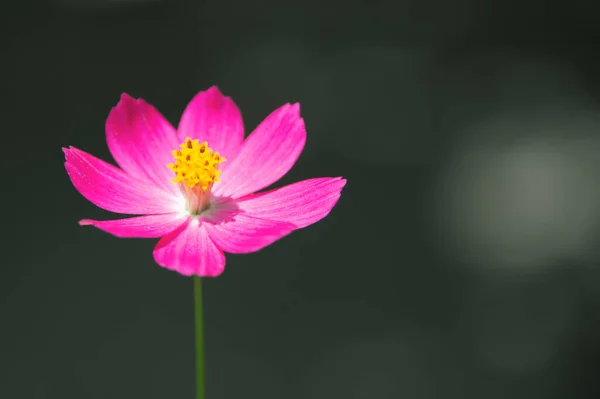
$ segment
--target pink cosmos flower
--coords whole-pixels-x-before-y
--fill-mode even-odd
[[[274,111],[245,139],[242,119],[238,108],[229,97],[224,97],[216,86],[195,96],[186,108],[176,130],[154,107],[141,100],[123,94],[118,105],[111,110],[106,123],[106,138],[109,149],[120,169],[74,147],[64,148],[66,170],[75,188],[87,199],[99,207],[112,212],[138,216],[108,221],[82,220],[79,225],[91,225],[119,237],[161,238],[153,252],[154,258],[159,265],[185,275],[216,276],[224,271],[226,253],[247,253],[257,251],[297,229],[305,227],[324,218],[338,201],[346,181],[340,177],[310,179],[261,193],[256,192],[274,183],[291,169],[304,147],[306,134],[304,122],[300,115],[299,104],[287,104]]]

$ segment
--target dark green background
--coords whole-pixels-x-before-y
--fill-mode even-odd
[[[0,398],[145,398],[193,398],[194,390],[192,280],[159,268],[151,258],[155,240],[119,239],[76,223],[81,218],[113,218],[78,195],[65,174],[61,147],[72,145],[112,162],[104,140],[104,121],[123,91],[149,101],[175,124],[192,95],[215,84],[235,100],[243,113],[247,134],[269,112],[286,102],[300,101],[308,132],[306,149],[294,169],[277,185],[317,176],[345,176],[349,181],[338,204],[326,220],[295,233],[256,254],[228,256],[224,275],[205,281],[207,398],[423,399],[592,398],[600,396],[600,330],[597,231],[587,232],[587,254],[562,252],[542,258],[535,273],[486,267],[488,258],[467,261],[460,246],[451,251],[454,233],[438,234],[441,217],[433,204],[447,201],[437,188],[473,122],[509,110],[524,114],[549,101],[562,111],[569,104],[566,133],[583,108],[595,115],[600,85],[598,7],[592,2],[470,0],[344,1],[136,1],[68,0],[53,2],[31,0],[0,5],[0,131],[2,135],[2,262],[0,280]],[[518,140],[521,129],[507,129],[506,140]],[[590,123],[588,137],[595,138],[598,124]],[[490,210],[503,198],[487,198]],[[594,176],[600,169],[585,169]]]

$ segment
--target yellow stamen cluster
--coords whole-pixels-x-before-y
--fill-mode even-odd
[[[218,168],[220,163],[225,161],[226,159],[220,156],[218,152],[215,152],[209,147],[207,141],[199,144],[198,140],[192,140],[188,137],[184,143],[180,145],[180,149],[172,151],[176,162],[166,166],[177,174],[172,183],[179,183],[184,182],[186,186],[190,188],[199,187],[203,190],[210,188],[214,182],[219,182],[219,176],[221,172]]]

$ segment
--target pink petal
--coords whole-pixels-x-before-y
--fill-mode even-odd
[[[300,116],[300,109],[299,104],[286,104],[269,115],[243,143],[240,152],[220,177],[221,183],[215,184],[213,191],[216,195],[235,198],[257,191],[275,182],[289,171],[296,161],[304,146],[306,139],[306,133],[303,119]]]
[[[65,167],[74,186],[86,199],[105,210],[125,214],[151,214],[168,213],[176,211],[178,207],[178,198],[150,183],[128,175],[121,170],[93,156],[71,146],[69,149],[63,148],[66,160]]]
[[[161,266],[187,276],[195,275],[203,277],[208,276],[214,277],[219,275],[223,272],[225,264],[225,257],[221,250],[211,241],[205,228],[204,223],[200,223],[199,218],[190,218],[186,223],[160,240],[154,250],[154,257],[157,263]]]
[[[228,97],[224,97],[217,87],[213,86],[206,91],[199,92],[190,102],[182,115],[178,128],[179,141],[183,142],[186,138],[197,139],[201,142],[207,141],[210,147],[228,160],[220,166],[224,170],[238,154],[244,137],[244,129],[241,114],[234,102]]]
[[[121,238],[156,238],[164,236],[174,231],[187,220],[187,215],[179,213],[168,213],[170,214],[149,215],[124,219],[100,221],[85,219],[78,223],[83,226],[90,225]]]
[[[152,106],[140,99],[135,99],[124,93],[116,107],[111,110],[106,123],[106,136],[109,149],[118,165],[126,172],[141,179],[147,180],[169,191],[176,192],[178,188],[170,181],[175,175],[166,166],[173,161],[172,150],[178,149],[180,143],[175,130],[163,116]]]
[[[237,213],[215,210],[211,210],[204,218],[204,223],[206,230],[213,241],[219,248],[226,252],[233,253],[245,253],[254,252],[259,250],[290,233],[297,227],[293,224],[271,220],[266,220],[250,216],[243,213]]]
[[[342,188],[346,185],[346,180],[339,177],[334,178],[316,178],[302,181],[263,193],[250,195],[236,200],[237,207],[252,216],[267,219],[282,221],[292,223],[299,228],[305,227],[318,221],[327,216],[340,197]]]

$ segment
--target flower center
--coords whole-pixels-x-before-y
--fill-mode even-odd
[[[172,151],[175,162],[167,165],[176,175],[172,180],[173,183],[178,184],[186,199],[187,205],[186,207],[190,214],[199,214],[208,207],[210,196],[210,190],[215,182],[219,182],[219,176],[221,172],[218,165],[226,160],[216,152],[209,148],[207,142],[199,143],[199,140],[193,140],[188,137],[185,142],[180,145],[180,149]]]

